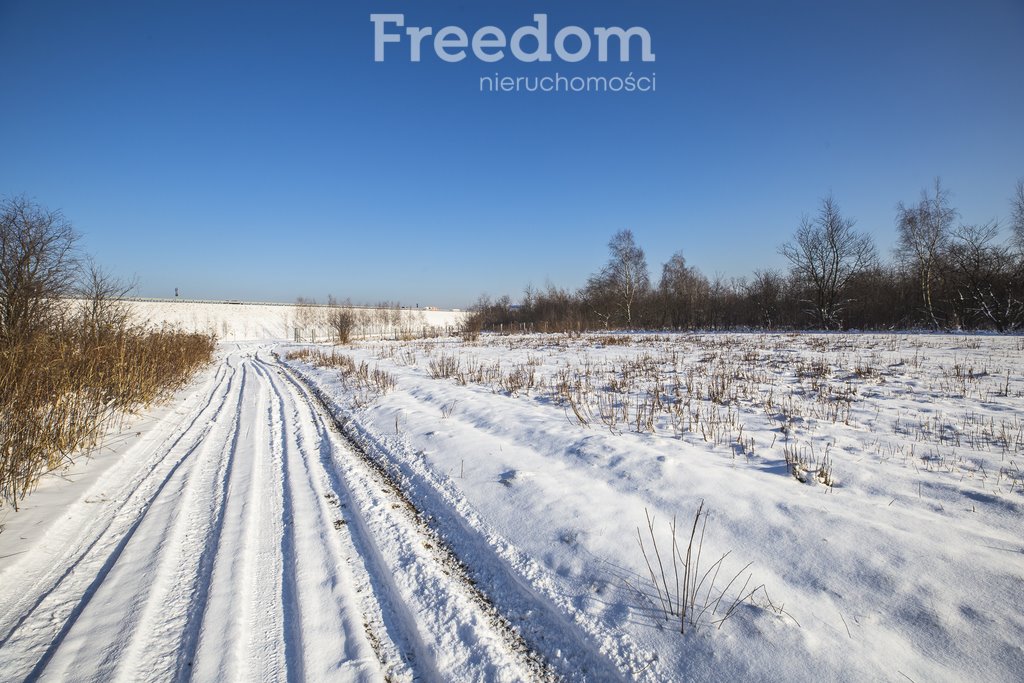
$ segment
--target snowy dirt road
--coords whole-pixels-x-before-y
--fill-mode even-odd
[[[135,443],[0,576],[0,671],[2,680],[546,680],[560,674],[528,645],[468,571],[386,474],[348,443],[308,390],[264,347],[249,346],[226,352],[176,412],[171,412]],[[580,662],[602,680],[619,677],[598,654],[581,647]],[[530,602],[527,590],[519,590],[517,605]]]

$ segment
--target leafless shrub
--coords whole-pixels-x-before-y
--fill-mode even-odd
[[[99,335],[106,331],[125,329],[130,325],[131,313],[124,299],[134,287],[134,283],[125,282],[105,270],[91,259],[87,259],[81,283],[77,289],[80,308],[79,317],[83,326],[94,334]]]
[[[459,374],[460,366],[459,357],[442,354],[435,358],[431,358],[428,364],[428,369],[431,377],[435,379],[445,379],[453,377]]]
[[[459,334],[463,341],[468,342],[475,342],[479,340],[483,325],[484,319],[481,311],[472,311],[462,319],[459,325]]]
[[[333,296],[329,296],[326,317],[327,323],[334,333],[336,342],[340,344],[349,344],[357,325],[357,317],[351,307],[350,300],[340,304]]]

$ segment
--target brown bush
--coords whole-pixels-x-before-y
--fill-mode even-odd
[[[130,328],[99,330],[85,325],[55,329],[0,346],[0,495],[17,509],[18,501],[30,492],[43,474],[69,464],[76,452],[96,446],[107,428],[128,412],[156,402],[183,386],[197,369],[211,361],[215,343],[213,337],[170,331],[148,331]]]

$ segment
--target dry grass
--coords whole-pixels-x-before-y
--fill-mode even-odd
[[[42,474],[69,464],[75,453],[95,446],[107,429],[129,411],[152,404],[184,385],[196,370],[211,360],[215,342],[211,337],[170,331],[145,331],[125,328],[105,331],[78,329],[53,330],[24,341],[0,345],[0,496],[15,507],[34,488]]]
[[[357,408],[369,403],[394,389],[396,381],[394,376],[377,367],[371,369],[365,361],[358,363],[349,355],[338,353],[332,348],[329,352],[318,348],[305,348],[287,352],[286,360],[298,360],[322,367],[337,368],[343,384],[353,390],[352,399]]]
[[[641,528],[637,527],[637,539],[657,601],[658,608],[666,620],[677,623],[681,635],[706,624],[720,628],[736,611],[739,606],[748,602],[754,604],[754,595],[763,594],[763,608],[769,608],[779,615],[784,611],[770,602],[763,583],[748,591],[752,574],[746,572],[753,563],[747,563],[728,580],[724,588],[720,587],[719,576],[729,552],[709,564],[701,565],[704,546],[708,514],[702,501],[695,515],[685,547],[680,542],[675,518],[670,522],[668,554],[666,558],[659,547],[654,520],[645,509],[649,547],[645,542]],[[741,588],[733,593],[732,589],[743,573],[747,573]],[[639,594],[644,595],[642,588],[635,588]]]
[[[633,432],[699,442],[734,457],[780,459],[795,480],[836,486],[851,465],[849,448],[835,445],[837,433],[853,439],[871,433],[859,452],[887,461],[974,478],[1001,491],[1018,491],[1024,486],[1019,459],[1024,450],[1024,422],[1017,413],[999,409],[1024,395],[1019,353],[1024,341],[1006,340],[982,344],[978,339],[922,335],[687,334],[683,335],[592,335],[581,338],[568,335],[490,336],[471,345],[437,341],[379,346],[378,358],[403,366],[424,368],[432,379],[480,386],[510,397],[525,396],[562,409],[569,422],[582,428],[605,428],[614,433]],[[946,406],[945,413],[917,400],[922,396]],[[498,358],[483,347],[501,348]],[[984,454],[987,467],[975,461]],[[907,409],[920,404],[928,410]],[[894,419],[889,405],[897,405]]]

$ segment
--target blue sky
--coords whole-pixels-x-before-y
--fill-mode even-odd
[[[894,209],[941,175],[967,223],[1006,217],[1013,184],[1024,175],[1024,2],[1017,0],[875,2],[871,0],[817,2],[701,0],[595,2],[579,0],[252,2],[0,2],[0,78],[5,90],[0,116],[0,195],[26,194],[70,217],[96,259],[121,275],[138,278],[141,295],[241,299],[280,300],[331,294],[359,302],[397,300],[407,305],[465,306],[482,293],[519,295],[526,284],[577,287],[605,261],[608,237],[629,227],[646,250],[653,278],[676,249],[708,275],[738,276],[784,263],[775,250],[829,191],[885,253],[892,244]],[[538,13],[548,14],[551,36],[562,26],[642,26],[651,32],[656,62],[568,62],[441,62],[426,41],[423,62],[410,63],[406,44],[387,46],[384,63],[373,62],[373,13],[404,13],[407,25],[476,29],[492,23],[510,34]],[[494,75],[657,75],[656,93],[480,93],[479,78]]]

